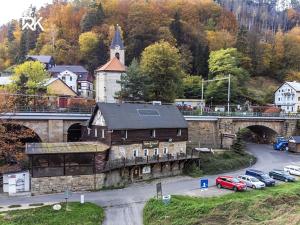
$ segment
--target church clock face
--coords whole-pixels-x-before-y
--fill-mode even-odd
[[[118,45],[116,45],[115,48],[115,50],[120,50],[120,46]]]

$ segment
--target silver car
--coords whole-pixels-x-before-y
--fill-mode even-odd
[[[257,179],[257,178],[247,175],[242,175],[238,176],[238,179],[245,183],[246,183],[247,187],[250,187],[254,189],[258,189],[265,188],[265,184]]]

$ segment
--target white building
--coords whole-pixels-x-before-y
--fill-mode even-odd
[[[121,85],[119,82],[121,79],[121,75],[126,72],[126,68],[124,64],[125,62],[125,51],[123,43],[120,32],[119,26],[117,26],[114,37],[111,44],[110,49],[110,61],[104,65],[95,70],[96,76],[96,102],[116,103],[117,101],[116,97],[116,93],[121,90]]]
[[[300,111],[300,83],[295,81],[293,82],[286,82],[278,88],[275,92],[275,102],[274,100],[275,105],[281,108],[283,112],[290,113],[288,112],[295,113],[299,111]]]
[[[81,66],[77,65],[57,65],[57,66],[50,68],[49,71],[52,75],[52,76],[57,77],[64,81],[72,90],[76,92],[79,96],[87,98],[92,98],[94,97],[93,92],[94,88],[93,87],[93,78],[85,68]]]

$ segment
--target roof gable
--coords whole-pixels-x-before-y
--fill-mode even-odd
[[[115,57],[108,62],[102,66],[97,69],[96,68],[96,72],[106,71],[107,72],[126,72],[126,69],[124,65],[120,62],[118,58]]]
[[[107,125],[108,129],[114,130],[147,129],[172,128],[188,128],[187,123],[183,116],[175,105],[163,105],[141,104],[137,104],[125,103],[121,104],[111,103],[97,103],[93,114],[89,122],[90,126],[94,121],[94,119],[100,109],[102,115]]]

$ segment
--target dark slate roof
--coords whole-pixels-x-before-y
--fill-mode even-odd
[[[53,67],[48,70],[51,73],[58,73],[62,72],[66,70],[68,70],[74,73],[88,73],[88,72],[83,66],[77,65],[57,65]]]
[[[122,103],[124,104],[108,103],[97,103],[97,104],[88,125],[91,125],[98,110],[102,113],[108,129],[113,130],[147,129],[164,128],[188,128],[187,122],[176,106],[172,105],[162,105],[142,104]]]
[[[28,59],[32,59],[37,60],[43,63],[50,63],[52,58],[52,56],[48,55],[27,55],[26,59],[27,58]]]
[[[119,49],[124,49],[124,45],[122,39],[120,29],[118,25],[117,26],[115,32],[114,37],[111,44],[110,48],[113,49],[118,45],[121,48]]]

